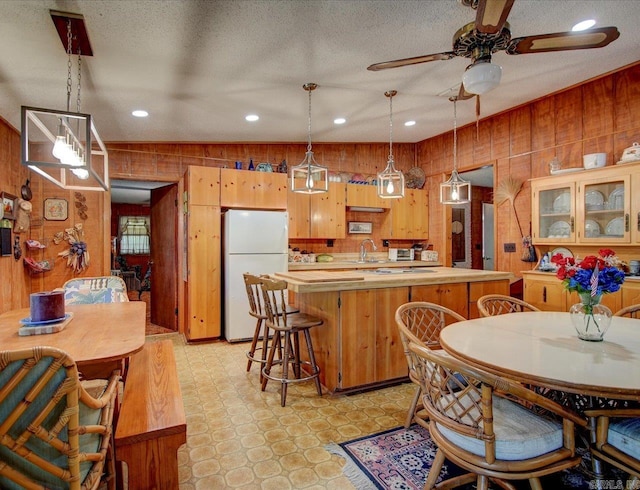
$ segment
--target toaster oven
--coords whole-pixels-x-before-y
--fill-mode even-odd
[[[389,257],[388,255],[390,261],[414,261],[414,256],[415,250],[411,248],[407,249],[403,248],[390,248],[389,251]]]

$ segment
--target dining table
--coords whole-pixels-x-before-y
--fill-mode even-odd
[[[70,319],[63,329],[54,333],[31,335],[19,335],[19,330],[22,325],[21,321],[30,318],[30,308],[15,309],[0,314],[0,350],[19,350],[44,345],[54,347],[66,352],[76,363],[84,379],[105,378],[126,359],[143,348],[145,342],[146,306],[144,302],[132,301],[130,302],[90,304],[65,306],[65,313],[70,313]]]
[[[511,313],[456,322],[443,329],[440,334],[441,347],[449,354],[466,363],[497,375],[541,388],[551,394],[561,394],[564,399],[573,399],[572,407],[578,410],[593,408],[599,399],[617,403],[628,401],[640,402],[640,319],[613,316],[603,341],[587,341],[579,339],[568,312],[535,311]],[[592,468],[595,475],[602,475],[602,466],[596,458],[592,458]],[[595,441],[595,419],[591,418],[589,422],[590,440]]]

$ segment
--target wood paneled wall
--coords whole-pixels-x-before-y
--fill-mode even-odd
[[[618,71],[550,95],[494,116],[459,129],[458,165],[461,172],[489,164],[494,164],[495,186],[508,175],[526,182],[515,203],[523,227],[531,222],[529,178],[548,175],[548,163],[556,156],[565,168],[581,166],[583,153],[608,152],[608,166],[616,163],[624,149],[640,139],[640,61]],[[290,167],[302,161],[306,148],[305,143],[108,143],[111,178],[177,182],[188,165],[231,166],[235,160],[278,163],[285,159]],[[397,167],[405,171],[415,165],[420,165],[428,176],[425,186],[429,190],[430,240],[446,264],[451,239],[443,231],[451,211],[439,204],[439,186],[452,168],[452,133],[448,132],[414,144],[394,144]],[[73,192],[64,191],[32,175],[20,165],[19,133],[4,121],[0,121],[0,190],[18,195],[22,184],[30,175],[33,193],[34,218],[40,213],[43,200],[47,197],[63,197],[70,202],[70,218],[64,222],[41,221],[42,225],[32,227],[29,238],[50,239],[54,233],[72,225],[79,219],[75,213]],[[0,260],[0,311],[28,305],[28,293],[60,286],[75,274],[58,259],[54,271],[29,277],[21,262],[3,256]],[[313,144],[316,160],[336,172],[374,174],[383,169],[386,163],[388,147],[385,143],[367,143]],[[86,192],[89,218],[84,222],[92,262],[83,275],[108,274],[110,250],[110,213],[108,193]],[[508,202],[496,207],[496,269],[516,273],[534,266],[520,261],[521,251],[506,254],[501,250],[504,242],[520,242],[520,234]],[[44,252],[54,256],[65,248],[63,243]],[[500,88],[484,97],[500,97]],[[354,245],[348,244],[349,251],[357,251]]]
[[[597,152],[607,152],[607,165],[614,165],[620,158],[624,149],[640,139],[640,61],[623,69],[553,94],[480,121],[477,130],[474,123],[458,130],[458,170],[463,171],[494,164],[495,186],[508,176],[525,182],[514,203],[524,234],[530,233],[531,211],[531,197],[528,179],[549,175],[549,163],[556,156],[564,168],[582,167],[582,155]],[[427,175],[427,185],[430,190],[429,219],[431,230],[439,230],[430,234],[431,240],[444,257],[450,257],[450,238],[443,232],[451,211],[439,203],[438,187],[452,169],[452,131],[417,143],[417,164],[422,167]],[[520,271],[532,269],[536,264],[522,262],[521,236],[510,204],[506,202],[495,208],[496,255],[495,269],[520,275]],[[516,253],[505,253],[502,246],[506,242],[514,242],[518,245]],[[484,97],[499,96],[500,87]]]

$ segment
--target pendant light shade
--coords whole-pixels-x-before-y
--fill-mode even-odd
[[[498,65],[492,64],[490,60],[485,61],[478,61],[468,67],[463,75],[462,79],[465,90],[470,93],[480,95],[490,91],[497,87],[500,83],[502,72],[502,68]]]
[[[328,191],[328,168],[317,163],[314,159],[311,142],[311,92],[317,88],[316,83],[306,83],[303,87],[308,93],[309,100],[308,105],[308,142],[307,151],[304,160],[298,165],[291,168],[291,190],[298,193],[311,194],[326,192]]]
[[[386,198],[400,198],[404,197],[405,181],[404,174],[400,171],[396,169],[393,157],[392,144],[392,99],[398,92],[394,90],[385,92],[385,96],[389,98],[390,110],[389,127],[390,125],[389,154],[388,161],[385,169],[377,175],[377,192],[379,197]]]
[[[470,182],[463,180],[459,175],[457,169],[457,118],[456,107],[457,97],[453,97],[454,107],[454,123],[453,134],[454,138],[453,147],[453,170],[449,179],[445,182],[440,184],[440,202],[447,205],[458,204],[462,204],[470,202],[471,192],[471,186]]]

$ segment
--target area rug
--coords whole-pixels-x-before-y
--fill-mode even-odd
[[[343,472],[358,490],[417,490],[423,488],[430,468],[438,448],[430,438],[428,430],[414,423],[409,429],[400,427],[354,440],[338,444],[331,444],[325,447],[331,453],[340,456],[346,460]],[[579,469],[562,471],[563,472],[542,478],[543,488],[555,489],[561,488],[592,489],[594,481]],[[462,469],[446,460],[438,480],[441,481],[465,473]],[[519,487],[530,488],[526,480],[522,482],[513,482]],[[469,485],[461,488],[471,489],[475,486]]]

